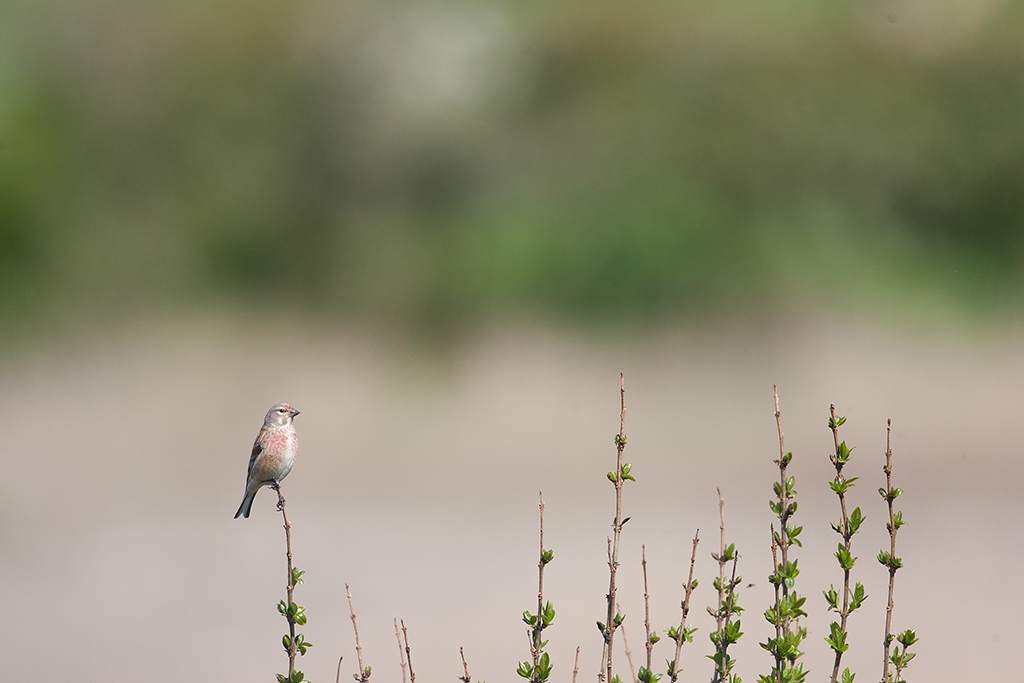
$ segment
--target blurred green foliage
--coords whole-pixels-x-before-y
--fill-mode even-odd
[[[651,322],[683,315],[747,312],[774,305],[880,306],[894,315],[950,304],[966,313],[1013,310],[1024,275],[1024,79],[1023,8],[1014,2],[919,2],[813,3],[804,1],[479,3],[463,2],[140,2],[40,0],[0,5],[0,304],[0,325],[221,301],[256,308],[268,301],[400,327],[447,327],[481,317],[538,313],[578,320]]]

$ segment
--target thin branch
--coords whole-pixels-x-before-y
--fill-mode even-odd
[[[343,658],[343,656],[340,656],[339,659],[336,676],[336,683],[340,683],[340,677],[341,669]]]
[[[407,665],[398,626],[398,620],[395,618],[394,623],[396,639],[398,644],[398,648],[400,655],[400,663],[403,683],[407,683]]]
[[[718,635],[718,644],[717,649],[722,656],[716,667],[712,682],[718,682],[725,681],[727,672],[723,646],[725,642],[725,628],[727,621],[727,615],[725,610],[726,596],[726,590],[725,567],[728,561],[725,557],[725,538],[724,501],[720,488],[716,488],[719,497],[720,519],[720,546],[719,553],[714,556],[719,566],[719,578],[717,587],[718,597],[717,609],[713,611],[709,608],[709,613],[716,618],[716,631]]]
[[[774,621],[776,637],[776,643],[781,642],[783,631],[783,623],[781,613],[781,581],[773,580],[774,594],[775,599],[774,603],[775,617]],[[774,524],[771,524],[771,548],[773,564],[773,574],[779,573],[778,552],[779,547],[778,538]],[[782,671],[784,658],[781,653],[780,649],[777,647],[772,649],[775,662],[776,681],[781,681]]]
[[[358,679],[361,683],[365,683],[369,680],[370,672],[368,668],[364,667],[362,656],[362,649],[357,624],[357,619],[353,604],[352,596],[348,583],[345,584],[347,598],[350,609],[350,616],[354,630],[357,658],[359,669]]]
[[[832,485],[839,499],[841,511],[841,518],[839,524],[832,527],[843,537],[843,548],[847,557],[854,559],[851,554],[852,538],[856,531],[855,524],[859,525],[859,521],[852,522],[847,510],[846,499],[846,487],[853,486],[853,482],[856,478],[848,480],[843,474],[843,469],[849,458],[850,450],[845,446],[845,441],[841,443],[838,434],[839,427],[845,422],[845,418],[837,417],[834,402],[830,406],[830,419],[828,423],[834,437],[834,453],[829,457],[837,473]],[[840,617],[839,626],[843,639],[848,633],[848,618],[857,605],[850,606],[851,591],[850,584],[852,562],[848,565],[844,564],[843,555],[837,552],[837,557],[844,572],[841,608],[837,610]],[[830,683],[838,683],[840,670],[844,649],[833,647],[835,651],[834,662]],[[859,518],[859,510],[855,510],[854,515]],[[827,599],[830,594],[826,593]]]
[[[625,625],[621,625],[624,650],[631,673],[631,680],[635,683],[639,683],[636,668],[632,656],[632,652],[628,642]],[[616,605],[617,612],[621,613],[621,607]]]
[[[889,575],[884,644],[884,655],[882,681],[887,683],[891,680],[889,668],[891,661],[895,668],[895,681],[901,681],[902,670],[913,654],[907,656],[906,651],[912,641],[905,642],[903,657],[899,657],[898,645],[894,656],[889,655],[892,643],[896,638],[891,629],[892,615],[894,607],[894,596],[895,576],[898,569],[902,567],[902,560],[896,556],[897,535],[899,527],[903,524],[901,513],[894,510],[894,500],[901,493],[900,489],[894,489],[892,479],[891,419],[887,421],[886,462],[884,469],[886,476],[886,488],[881,492],[887,501],[889,520],[887,526],[890,537],[890,549],[888,553],[880,552],[879,561],[888,568]]]
[[[696,555],[699,539],[699,529],[697,529],[693,538],[689,574],[685,586],[684,599],[681,605],[682,614],[675,640],[676,644],[675,657],[669,667],[669,676],[672,683],[676,683],[680,672],[679,660],[683,644],[687,639],[687,619],[690,608],[690,599],[695,586],[693,578]]]
[[[620,537],[624,522],[622,518],[623,453],[626,443],[624,428],[626,414],[625,399],[624,375],[620,372],[620,429],[615,438],[617,449],[616,470],[609,474],[615,486],[616,505],[615,516],[612,523],[613,535],[610,541],[609,558],[609,590],[607,596],[607,612],[604,633],[604,643],[602,655],[602,670],[598,675],[598,681],[612,682],[613,638],[617,627],[616,596],[617,587],[616,580]]]
[[[289,680],[295,669],[295,661],[298,649],[296,642],[295,623],[292,613],[291,605],[293,604],[294,582],[290,533],[291,526],[287,516],[285,508],[286,502],[281,491],[280,483],[276,481],[270,486],[278,495],[277,508],[282,514],[286,540],[287,572],[287,610],[285,614],[289,628],[289,645],[286,649],[288,654],[289,664]]]
[[[408,663],[410,679],[410,683],[415,683],[415,675],[411,661],[411,653],[409,645],[407,630],[403,620],[401,620],[401,627],[405,644],[405,652],[406,660]]]
[[[580,649],[579,645],[576,649],[575,660],[572,678],[572,683],[577,683],[577,679],[579,668],[579,661]]]
[[[464,671],[464,675],[458,678],[465,683],[471,683],[471,677],[468,668],[464,653],[464,649],[460,645],[460,655],[462,662]]]
[[[775,415],[777,423],[780,457],[776,462],[780,470],[780,484],[781,492],[779,497],[781,506],[779,538],[778,542],[783,565],[788,564],[788,550],[790,545],[788,523],[790,514],[788,488],[786,484],[786,471],[789,461],[785,456],[784,435],[781,425],[781,412],[779,406],[779,401],[777,385],[773,385],[775,408]],[[788,597],[789,591],[788,584],[782,583],[782,597]],[[782,628],[785,633],[789,632],[788,623]]]
[[[646,638],[645,642],[646,652],[646,668],[652,671],[652,653],[654,644],[651,640],[651,630],[650,619],[649,596],[647,569],[646,552],[645,545],[642,545],[642,565],[644,588],[645,622],[644,620]]]
[[[540,662],[542,647],[542,632],[545,627],[543,616],[544,612],[543,583],[544,577],[545,559],[544,536],[544,514],[545,506],[542,492],[539,492],[539,542],[540,550],[538,564],[538,598],[536,617],[532,630],[531,643],[531,653],[533,661],[534,671],[537,672]]]

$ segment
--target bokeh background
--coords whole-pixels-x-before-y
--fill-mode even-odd
[[[640,545],[647,545],[655,629],[676,624],[693,529],[702,529],[693,617],[700,630],[681,662],[693,681],[707,677],[718,486],[747,583],[738,673],[750,681],[771,666],[757,643],[768,638],[770,486],[777,451],[771,384],[778,383],[805,531],[800,588],[810,599],[806,664],[823,677],[829,664],[820,591],[842,577],[830,556],[837,505],[828,488],[828,403],[850,418],[843,435],[855,448],[855,499],[869,519],[854,548],[870,599],[853,620],[849,663],[865,681],[879,677],[886,573],[872,558],[887,542],[880,499],[886,418],[892,418],[897,484],[906,488],[895,626],[922,636],[909,680],[1013,679],[1021,629],[1019,408],[1024,377],[1024,5],[1010,0],[916,0],[676,2],[244,1],[7,0],[0,4],[0,411],[3,415],[0,578],[6,598],[0,646],[2,680],[269,680],[282,666],[283,537],[270,493],[260,493],[250,520],[234,520],[252,439],[268,406],[286,400],[300,409],[301,460],[285,485],[313,648],[300,664],[316,682],[357,670],[344,586],[351,585],[372,680],[400,680],[393,618],[406,619],[418,677],[454,681],[463,645],[475,680],[515,680],[516,661],[530,655],[520,613],[535,604],[537,491],[545,491],[548,545],[557,553],[545,582],[559,615],[549,633],[556,680],[568,681],[577,644],[583,680],[598,671],[612,494],[604,473],[613,466],[620,372],[626,373],[628,449],[639,483],[627,487],[620,595],[635,661],[643,657]]]

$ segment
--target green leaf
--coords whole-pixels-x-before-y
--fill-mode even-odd
[[[540,658],[535,670],[537,680],[545,682],[550,675],[552,667],[548,653],[543,653]]]
[[[863,516],[860,508],[856,507],[851,514],[849,520],[850,529],[851,533],[857,533],[865,518]]]
[[[522,677],[528,679],[532,678],[533,672],[533,666],[526,662],[520,662],[517,669],[517,674]]]
[[[850,601],[850,610],[851,612],[859,608],[864,602],[868,596],[862,583],[857,582]]]
[[[553,550],[544,550],[541,555],[541,560],[543,564],[547,564],[551,562],[554,556]]]
[[[832,650],[838,653],[844,653],[849,649],[849,645],[846,641],[847,634],[843,631],[838,623],[832,622],[830,626],[830,635],[825,638]]]
[[[830,586],[829,590],[822,592],[828,604],[828,611],[839,611],[838,602],[838,593],[835,591],[834,586]]]
[[[656,683],[662,676],[643,666],[641,666],[638,671],[637,676],[638,680],[642,683]]]
[[[850,457],[851,453],[851,449],[847,445],[845,440],[838,445],[836,456],[839,463],[843,464],[847,463]]]
[[[914,630],[907,630],[897,635],[897,639],[905,648],[917,643],[919,639],[918,639]]]
[[[549,600],[544,607],[543,612],[541,616],[545,626],[550,625],[553,621],[555,617],[556,613],[552,604]]]
[[[841,568],[845,571],[849,571],[854,566],[856,559],[844,545],[840,544],[837,551],[834,555],[837,559]]]

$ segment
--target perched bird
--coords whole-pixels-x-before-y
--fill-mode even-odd
[[[263,426],[254,443],[249,463],[244,498],[234,518],[241,516],[248,518],[255,495],[260,488],[267,485],[276,485],[287,476],[292,469],[298,448],[298,438],[292,419],[300,413],[289,404],[281,403],[272,407],[266,415]]]

